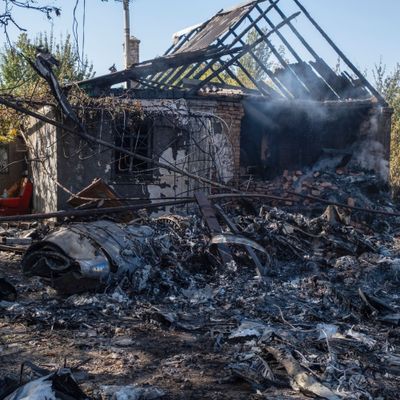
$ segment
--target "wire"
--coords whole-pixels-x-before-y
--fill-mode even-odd
[[[73,9],[73,19],[72,30],[75,43],[75,50],[77,54],[79,62],[81,63],[81,60],[79,46],[79,25],[77,17],[77,11],[79,4],[80,0],[75,0],[75,5]]]

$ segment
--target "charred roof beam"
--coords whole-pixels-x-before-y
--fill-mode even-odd
[[[282,67],[292,75],[294,79],[294,81],[291,80],[292,83],[296,81],[296,93],[308,97],[310,93],[308,89],[286,61],[268,38],[268,33],[270,32],[264,33],[255,23],[254,27],[260,36],[262,38],[278,60]],[[292,97],[296,97],[293,91],[293,87],[290,87],[290,85],[286,85],[282,78],[279,82],[285,87],[286,91],[290,93]],[[250,19],[252,17],[248,16]],[[274,29],[272,30],[276,29],[276,25]],[[276,78],[276,75],[273,76]]]
[[[323,75],[325,81],[335,94],[339,98],[341,98],[340,94],[337,91],[335,87],[336,85],[333,86],[331,83],[333,81],[332,76],[338,76],[334,72],[325,62],[315,51],[309,44],[292,23],[290,22],[288,26],[294,34],[314,58],[317,62],[321,62],[325,64],[326,69],[331,71],[328,71],[328,75],[331,78],[327,80]],[[272,0],[269,0],[272,6],[280,16],[282,18],[286,18],[286,16],[280,8],[278,4]],[[316,72],[320,73],[319,71]],[[288,48],[290,51],[289,47]]]
[[[293,0],[308,19],[312,24],[320,33],[324,38],[337,53],[352,71],[360,80],[381,103],[387,105],[387,103],[381,95],[369,82],[365,77],[346,56],[320,26],[312,17],[309,13],[300,2],[299,0]]]
[[[164,54],[164,56],[166,56],[172,54],[177,51],[205,26],[209,21],[206,22],[196,29],[193,29],[192,31],[180,38],[179,42],[177,44],[173,44]],[[147,77],[148,80],[152,80],[157,81],[164,76],[164,72],[160,72],[158,73]]]
[[[249,53],[251,56],[269,77],[277,87],[281,93],[275,92],[277,91],[272,88],[270,89],[275,91],[274,92],[282,97],[286,97],[286,95],[291,96],[284,86],[282,86],[280,82],[276,79],[272,73],[263,63],[260,59],[254,52],[253,50],[250,50]],[[246,44],[243,39],[240,39],[240,43],[243,45],[247,45]],[[236,37],[238,36],[235,31],[230,32]]]
[[[152,74],[159,72],[166,71],[171,68],[176,68],[185,64],[188,65],[205,60],[227,56],[227,55],[241,52],[244,48],[240,47],[229,49],[220,49],[213,47],[207,49],[175,54],[169,56],[161,57],[134,65],[131,69],[120,71],[106,75],[85,80],[76,83],[84,88],[88,88],[96,86],[101,87],[109,87],[116,84],[122,83],[128,80],[135,80],[139,78],[147,77]]]
[[[260,92],[269,95],[267,96],[271,96],[271,91],[274,92],[279,98],[279,94],[271,87],[269,91],[267,91],[265,86],[267,86],[268,85],[263,86],[260,82],[256,81],[250,74],[240,61],[239,59],[236,63],[239,67],[260,91]],[[249,50],[249,53],[251,57],[252,57],[268,76],[273,76],[273,74],[267,69],[259,58],[254,52],[253,50]],[[240,39],[240,42],[244,47],[246,44],[243,39]],[[232,34],[236,37],[237,35],[233,30]]]
[[[247,14],[237,21],[238,22],[228,29],[228,32],[218,41],[223,44],[229,37],[245,20],[249,14],[255,9],[259,2],[255,2],[252,8],[248,12]],[[240,34],[236,34],[236,37],[233,42],[226,46],[232,49],[235,44],[240,43],[240,40],[245,37],[245,35],[252,29],[252,25],[243,30]],[[206,63],[205,67],[204,72],[207,72],[210,67],[220,60],[217,58],[213,59]],[[182,80],[188,78],[196,71],[197,67],[191,70],[186,75],[182,77]],[[265,10],[265,14],[266,14],[273,9],[272,5]],[[203,74],[202,72],[201,74],[197,74],[192,78],[199,79]],[[275,4],[279,3],[280,0],[274,0],[273,3]],[[261,20],[260,16],[254,23],[256,23]]]
[[[228,67],[234,64],[238,60],[248,53],[248,51],[253,49],[261,43],[267,38],[273,34],[279,29],[284,26],[290,21],[300,15],[300,12],[297,12],[281,22],[277,25],[275,29],[272,30],[265,34],[265,36],[260,38],[253,43],[245,46],[243,46],[242,50],[237,54],[223,66],[219,68],[207,77],[202,81],[204,85],[211,81],[218,74],[224,71]],[[200,78],[201,77],[205,71],[200,74]],[[196,88],[199,89],[200,87]]]

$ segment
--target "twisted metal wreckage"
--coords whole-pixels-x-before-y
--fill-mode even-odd
[[[188,130],[190,139],[185,141],[185,153],[172,160],[167,155],[171,142],[153,155],[149,154],[147,144],[140,150],[142,137],[139,132],[134,138],[135,146],[125,147],[125,129],[129,119],[124,112],[124,125],[121,137],[104,139],[79,118],[75,107],[71,106],[66,94],[74,85],[61,88],[52,71],[55,61],[50,54],[40,52],[32,66],[48,83],[62,111],[63,120],[51,118],[6,99],[0,99],[0,103],[30,116],[49,126],[53,126],[72,139],[72,146],[76,145],[74,138],[79,139],[78,153],[80,159],[88,142],[91,153],[87,158],[96,157],[107,149],[115,153],[119,167],[123,160],[131,179],[149,179],[148,172],[158,168],[165,175],[174,173],[174,178],[160,182],[159,186],[175,187],[172,191],[153,190],[154,196],[130,198],[126,195],[121,198],[122,203],[107,209],[57,211],[59,205],[52,212],[9,218],[1,217],[0,221],[36,220],[54,217],[75,217],[132,211],[142,208],[158,208],[187,204],[196,200],[209,210],[203,215],[209,223],[214,213],[207,199],[193,198],[192,193],[213,188],[243,197],[246,193],[238,187],[234,152],[229,151],[232,140],[229,136],[229,123],[216,113],[201,106],[194,111],[187,104],[194,99],[212,99],[215,95],[229,98],[239,94],[243,99],[256,98],[259,103],[293,101],[317,102],[333,103],[356,102],[378,104],[381,110],[387,106],[382,97],[325,33],[298,0],[293,0],[290,15],[286,15],[278,0],[253,1],[226,11],[222,10],[206,22],[175,34],[173,44],[162,57],[133,65],[126,70],[78,82],[78,86],[94,98],[113,97],[128,110],[139,103],[141,112],[147,114],[138,119],[167,119],[174,130],[173,140],[182,135],[182,130]],[[80,274],[89,278],[103,278],[112,270],[106,258],[111,259],[114,266],[122,264],[103,246],[107,236],[118,237],[121,227],[107,225],[99,230],[107,233],[105,237],[98,237],[81,223],[69,229],[63,228],[29,251],[25,261],[25,269],[49,277],[49,269],[60,272],[60,261],[66,270],[72,271],[65,257],[57,256],[54,262],[49,261],[56,248],[63,253],[85,261],[78,262]],[[293,22],[300,16],[304,17],[328,44],[334,52],[346,65],[355,78],[347,72],[335,73],[300,33]],[[51,162],[45,166],[43,146],[48,159],[48,146],[34,135],[28,134],[25,138],[34,159],[40,160],[41,172],[54,180],[58,189],[78,199],[77,190],[68,190],[56,175],[52,177]],[[96,243],[84,250],[96,255],[91,262],[89,255],[79,255],[81,250],[59,247],[71,235],[89,238]],[[266,80],[257,80],[245,66],[248,59],[266,76]],[[266,45],[273,61],[266,64],[258,55],[259,47]],[[111,86],[130,81],[132,89],[123,92]],[[247,246],[261,274],[263,267],[248,242]],[[40,187],[41,175],[33,173],[42,196],[44,188]],[[308,63],[303,60],[302,54],[311,55],[314,60]],[[212,233],[221,233],[218,224],[210,226]],[[83,200],[97,203],[101,199],[88,196]],[[222,124],[222,135],[215,130],[216,123]],[[253,196],[270,200],[275,197],[254,194]],[[104,124],[102,110],[100,132]],[[46,132],[35,129],[42,137]],[[70,184],[70,189],[77,189],[76,184]],[[142,129],[133,123],[133,130]],[[47,251],[49,258],[40,256]],[[98,255],[104,250],[108,256]],[[274,39],[279,40],[280,45],[274,44]],[[172,99],[184,99],[179,103]],[[127,234],[122,229],[121,236]]]

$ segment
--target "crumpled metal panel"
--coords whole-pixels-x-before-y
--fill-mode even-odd
[[[120,276],[124,274],[128,276],[134,273],[138,268],[145,267],[147,263],[143,255],[152,251],[150,242],[154,233],[151,228],[144,226],[125,225],[103,220],[89,223],[76,223],[61,227],[51,233],[42,241],[29,248],[22,262],[24,273],[29,276],[40,276],[54,287],[63,292],[78,292],[97,288],[105,284],[116,275]]]

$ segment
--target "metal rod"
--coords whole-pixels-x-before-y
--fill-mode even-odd
[[[123,213],[129,211],[139,210],[144,208],[148,209],[155,208],[178,205],[182,205],[194,202],[196,201],[193,199],[188,200],[184,199],[182,200],[178,200],[155,203],[140,203],[140,204],[106,208],[101,208],[82,210],[54,211],[56,212],[32,214],[0,217],[0,223],[5,222],[31,221],[42,220],[53,218],[81,217],[97,215],[101,215]]]
[[[147,203],[109,208],[102,208],[82,210],[58,211],[50,213],[43,213],[12,216],[6,216],[0,217],[0,223],[7,222],[13,222],[35,220],[43,220],[53,218],[72,217],[98,215],[102,215],[120,213],[141,209],[147,209],[164,207],[168,206],[189,204],[196,202],[195,197],[191,198],[184,198],[177,200],[155,203]],[[309,199],[319,203],[336,206],[341,208],[379,215],[383,215],[395,217],[400,217],[400,213],[376,210],[359,207],[349,206],[345,204],[338,203],[312,196],[305,195],[294,192],[288,191],[283,194]],[[211,200],[237,198],[251,198],[262,199],[281,202],[294,202],[299,201],[292,198],[261,194],[259,193],[245,193],[240,192],[236,193],[225,193],[207,196]]]
[[[266,267],[262,264],[256,253],[254,249],[247,245],[245,245],[245,248],[248,254],[253,261],[256,267],[257,272],[259,277],[265,278],[267,275],[267,271]],[[226,224],[232,232],[232,233],[236,235],[240,234],[239,230],[235,224],[218,204],[214,205],[214,206]]]
[[[356,211],[365,212],[371,214],[383,215],[396,217],[400,217],[400,213],[391,212],[387,211],[375,210],[364,208],[363,207],[349,206],[345,204],[334,202],[317,197],[313,196],[300,194],[295,192],[288,191],[286,193],[293,196],[300,197],[306,199],[312,200],[319,203],[329,205],[336,206],[342,208]],[[291,201],[288,198],[287,201]]]

